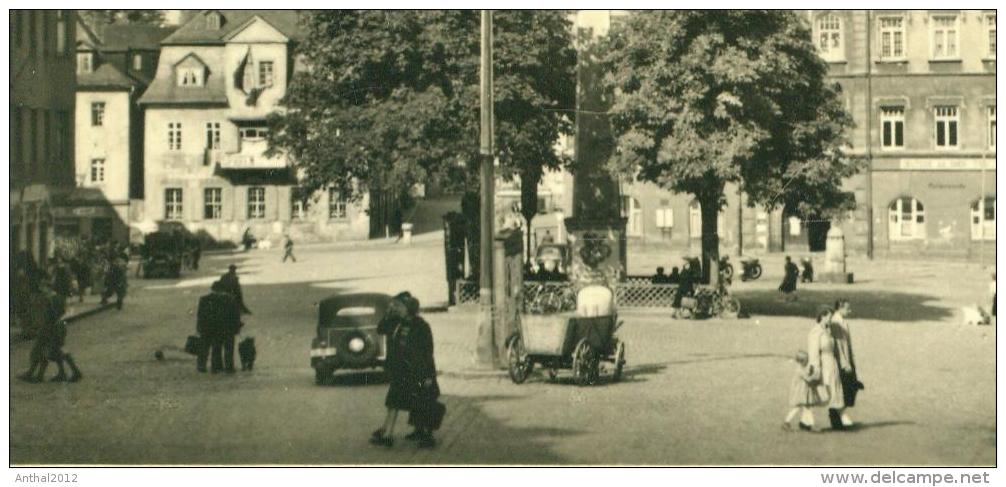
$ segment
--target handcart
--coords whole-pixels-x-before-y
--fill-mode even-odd
[[[548,369],[551,380],[557,379],[559,369],[571,369],[576,383],[581,386],[596,384],[600,376],[602,362],[613,363],[612,382],[620,381],[625,363],[625,344],[616,337],[615,332],[622,325],[610,305],[603,307],[601,312],[584,312],[582,290],[578,300],[578,311],[543,315],[522,315],[518,330],[507,341],[508,370],[512,381],[517,384],[523,383],[530,375],[536,364]]]

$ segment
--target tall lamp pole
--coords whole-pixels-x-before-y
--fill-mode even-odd
[[[481,10],[480,117],[480,177],[481,181],[480,204],[480,308],[476,353],[478,364],[486,366],[495,366],[497,361],[494,339],[492,255],[494,212],[494,186],[493,109],[492,48],[492,13],[488,10]]]

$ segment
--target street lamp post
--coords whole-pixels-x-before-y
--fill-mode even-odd
[[[477,338],[476,355],[479,364],[485,366],[495,366],[497,361],[494,341],[493,278],[493,253],[492,255],[494,212],[493,186],[494,184],[493,111],[492,48],[492,13],[488,10],[482,10],[481,15],[480,115],[480,177],[481,181],[480,196],[480,269],[479,273],[480,287],[479,297],[480,309]]]

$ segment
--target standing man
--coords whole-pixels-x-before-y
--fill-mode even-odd
[[[239,309],[242,314],[251,314],[250,310],[244,305],[242,290],[236,270],[237,269],[236,265],[232,264],[228,267],[228,272],[221,277],[220,281],[224,287],[224,291],[230,294],[236,301]]]
[[[295,264],[297,261],[293,253],[294,244],[290,236],[285,234],[284,251],[284,255],[282,261],[284,264],[288,258],[292,259]]]
[[[121,256],[116,256],[109,261],[101,303],[103,305],[108,303],[108,299],[114,294],[116,295],[116,306],[118,310],[122,309],[124,297],[127,289],[127,275],[126,264]]]
[[[240,329],[240,312],[235,298],[228,293],[223,282],[219,280],[212,284],[211,293],[200,298],[197,313],[197,333],[200,337],[201,344],[197,358],[197,372],[206,372],[207,357],[211,356],[210,372],[214,373],[223,372],[234,373],[234,336]]]
[[[199,262],[201,258],[202,246],[201,240],[197,238],[193,238],[191,242],[191,256],[192,270],[199,270]]]
[[[829,419],[833,429],[845,429],[855,425],[849,416],[846,408],[854,407],[857,392],[866,388],[858,379],[854,357],[849,324],[846,319],[851,313],[851,305],[848,299],[838,299],[835,304],[835,309],[831,319],[832,324],[831,331],[835,341],[836,350],[839,366],[839,379],[842,385],[844,408],[829,408]]]

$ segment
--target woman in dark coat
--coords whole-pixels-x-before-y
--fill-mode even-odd
[[[694,288],[695,274],[691,268],[690,263],[686,261],[679,276],[679,280],[678,287],[676,288],[672,305],[672,317],[677,318],[679,315],[683,297],[691,297],[694,293]]]
[[[390,385],[385,402],[387,413],[384,425],[373,433],[370,443],[392,447],[394,425],[399,411],[410,411],[409,422],[416,430],[405,438],[417,441],[421,448],[430,448],[436,444],[431,431],[437,428],[443,413],[442,406],[435,400],[440,396],[433,353],[433,340],[430,325],[418,315],[419,302],[406,291],[392,299],[387,315],[379,326],[379,332],[386,335],[388,348],[385,369]]]
[[[779,290],[785,294],[788,299],[791,295],[794,300],[796,295],[791,294],[797,290],[797,282],[800,274],[799,269],[796,264],[794,264],[789,256],[785,256],[785,276],[783,281],[779,288]]]

